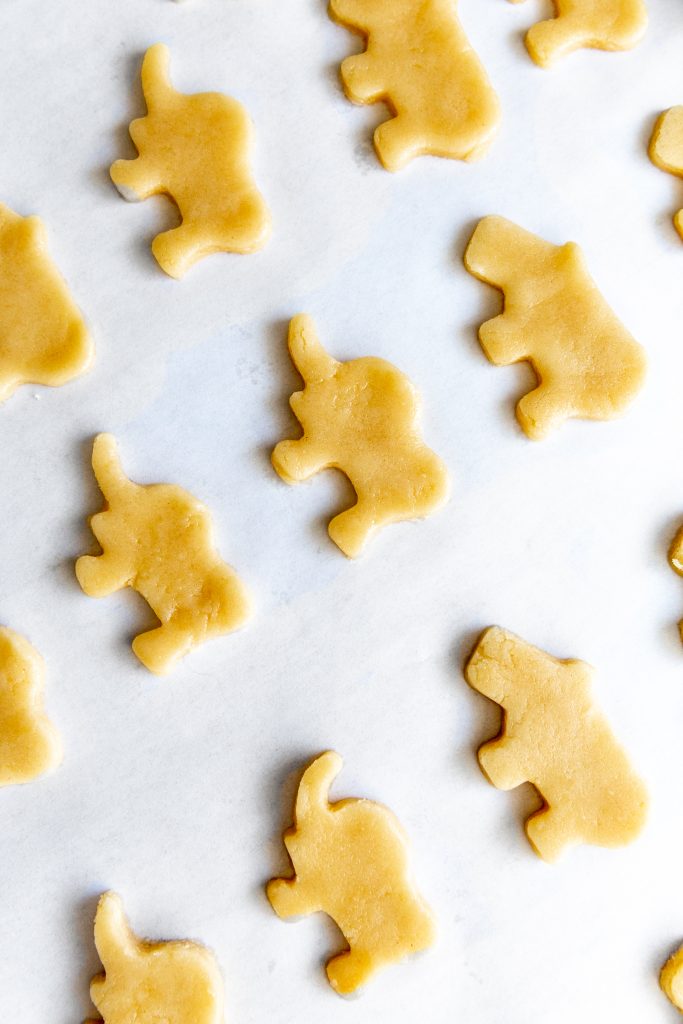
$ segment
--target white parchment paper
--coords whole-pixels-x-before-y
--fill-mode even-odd
[[[87,984],[98,968],[91,921],[100,891],[116,888],[143,936],[197,938],[214,948],[226,978],[227,1020],[239,1024],[422,1024],[672,1023],[677,1016],[657,988],[657,968],[683,937],[683,654],[675,623],[683,613],[683,583],[666,567],[666,545],[683,516],[683,249],[670,217],[683,203],[683,185],[650,164],[645,147],[657,112],[683,100],[683,8],[678,0],[651,0],[647,38],[630,54],[579,53],[543,72],[526,55],[521,36],[551,5],[460,0],[461,18],[501,97],[504,121],[491,152],[473,166],[422,158],[395,177],[380,168],[370,138],[385,108],[355,108],[342,98],[338,62],[361,43],[327,18],[324,0],[59,0],[3,0],[0,4],[0,200],[46,219],[52,252],[91,324],[98,356],[90,374],[59,390],[24,387],[0,409],[0,621],[25,634],[48,662],[47,709],[64,736],[65,764],[49,779],[0,792],[0,1020],[25,1024],[77,1024],[91,1012]],[[495,709],[466,688],[460,669],[480,629],[497,622],[559,656],[580,656],[600,668],[597,696],[652,791],[651,820],[641,839],[621,852],[580,848],[551,868],[534,856],[521,829],[533,792],[498,793],[480,774],[474,750],[498,728]],[[650,355],[648,386],[624,420],[607,424],[569,423],[543,444],[528,442],[513,420],[514,401],[531,382],[528,369],[491,367],[478,346],[475,327],[500,309],[500,298],[465,272],[461,253],[479,216],[500,212],[554,242],[579,241],[601,290]],[[450,505],[426,522],[389,527],[358,563],[347,562],[327,538],[326,521],[349,500],[349,487],[333,473],[291,489],[270,468],[268,453],[278,438],[297,434],[286,400],[299,381],[286,358],[286,321],[302,309],[315,315],[323,342],[341,359],[375,353],[401,366],[424,395],[424,436],[452,469]],[[270,911],[262,885],[287,864],[280,841],[303,762],[328,746],[346,758],[335,795],[366,795],[389,804],[412,837],[417,878],[439,919],[440,941],[431,952],[379,976],[357,1001],[342,1001],[327,986],[321,964],[341,943],[335,928],[321,917],[285,925]],[[197,650],[168,679],[155,679],[133,658],[129,639],[150,621],[145,605],[132,593],[95,601],[80,593],[72,561],[93,544],[86,517],[101,506],[89,465],[92,436],[101,429],[116,433],[127,472],[136,480],[180,482],[213,509],[219,550],[251,587],[258,610],[249,628]],[[115,157],[134,155],[126,125],[144,112],[138,82],[142,52],[157,40],[171,47],[173,81],[183,91],[222,90],[244,101],[256,125],[255,176],[273,212],[274,238],[258,256],[212,256],[177,283],[157,269],[148,243],[176,217],[165,199],[127,205],[110,185],[107,168]]]

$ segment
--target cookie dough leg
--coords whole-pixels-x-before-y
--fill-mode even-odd
[[[179,659],[189,652],[194,643],[195,639],[191,631],[186,628],[175,625],[172,618],[166,623],[156,628],[139,635],[133,640],[132,649],[143,665],[155,674],[162,675],[167,673]]]
[[[280,476],[287,481],[294,482],[306,480],[329,465],[329,455],[313,440],[305,437],[297,440],[288,440],[280,442],[274,448],[271,459],[274,467]]]
[[[513,789],[527,781],[526,776],[520,765],[521,760],[512,743],[508,740],[502,740],[495,739],[483,745],[478,752],[478,759],[482,770],[491,783],[498,788],[504,790]]]
[[[143,157],[128,160],[123,159],[115,161],[110,170],[112,180],[118,190],[124,198],[130,201],[142,201],[162,191],[160,176],[155,165]]]
[[[348,558],[353,558],[359,554],[365,545],[372,531],[381,524],[373,509],[359,501],[356,505],[334,517],[329,524],[328,531],[330,537]]]
[[[518,321],[508,313],[505,312],[482,324],[479,330],[479,340],[489,360],[496,365],[508,365],[525,359],[528,355],[527,347],[525,343],[525,331]]]
[[[210,251],[207,241],[205,232],[200,230],[196,224],[181,224],[176,227],[157,235],[152,242],[152,251],[161,268],[170,276],[177,279],[182,278],[191,266]]]
[[[529,840],[540,857],[547,862],[553,862],[557,860],[567,844],[567,829],[561,815],[556,808],[546,807],[531,817],[527,822],[525,828]]]
[[[404,115],[399,115],[378,126],[374,134],[374,141],[376,150],[384,167],[390,171],[398,171],[413,158],[420,153],[419,141],[414,129]]]
[[[567,409],[567,404],[557,388],[542,384],[522,398],[518,403],[516,409],[517,418],[522,428],[529,437],[535,440],[539,440],[547,436],[552,430],[573,413]]]
[[[116,552],[108,551],[98,556],[83,556],[77,559],[76,566],[76,574],[82,589],[89,597],[106,597],[128,585],[129,581],[129,566]]]
[[[290,880],[284,879],[275,879],[268,883],[266,890],[268,899],[276,914],[280,917],[286,919],[313,912],[309,902],[303,894],[301,882],[295,878]]]
[[[593,41],[584,37],[581,28],[573,25],[568,18],[564,17],[542,21],[531,27],[526,36],[526,46],[533,60],[542,67],[549,67],[559,59],[580,48],[592,45]]]
[[[372,972],[373,966],[369,954],[361,949],[355,948],[331,959],[326,966],[326,973],[333,988],[340,994],[349,994],[363,985]]]
[[[341,77],[346,92],[349,98],[358,103],[371,103],[381,98],[385,90],[384,79],[375,62],[367,52],[346,58],[341,64]]]

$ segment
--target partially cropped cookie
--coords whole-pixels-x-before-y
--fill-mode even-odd
[[[396,367],[378,358],[366,357],[338,363],[322,346],[312,318],[304,314],[292,319],[289,330],[289,352],[305,383],[304,390],[292,394],[289,404],[304,430],[301,439],[280,441],[272,453],[273,467],[288,484],[302,481],[326,468],[337,468],[347,476],[355,490],[358,502],[329,522],[329,536],[348,557],[357,557],[373,534],[388,523],[423,517],[437,509],[448,497],[448,475],[443,462],[424,444],[419,431],[419,398],[412,384]]]
[[[111,891],[100,897],[95,920],[95,944],[105,972],[94,978],[91,985],[91,997],[105,1024],[224,1024],[224,995],[222,978],[214,956],[206,947],[188,940],[154,941],[140,939],[132,930],[126,918],[120,897]]]
[[[683,947],[681,947],[667,960],[660,973],[660,986],[675,1007],[683,1014]]]
[[[455,0],[329,0],[332,18],[367,39],[366,51],[342,61],[341,76],[347,96],[354,102],[363,104],[385,102],[394,116],[376,129],[374,137],[376,151],[383,165],[394,172],[416,156],[428,154],[465,160],[480,156],[492,141],[500,119],[499,102],[480,61],[467,39],[458,19]]]
[[[330,804],[329,788],[343,766],[339,754],[329,751],[320,755],[306,768],[299,785],[293,826],[283,837],[295,871],[292,877],[272,880],[267,887],[268,899],[279,917],[288,918],[319,912],[327,913],[338,925],[350,948],[327,962],[326,973],[333,988],[342,996],[355,992],[379,969],[429,947],[435,940],[434,917],[415,887],[410,868],[406,838],[398,821],[386,807],[365,799],[344,799]]]
[[[542,67],[549,67],[559,59],[579,49],[590,48],[611,51],[627,50],[635,47],[642,37],[647,27],[647,9],[644,0],[552,0],[556,11],[555,17],[538,23],[529,30],[526,37],[527,48],[532,59]]]
[[[574,417],[601,420],[612,419],[625,411],[643,385],[646,365],[645,354],[608,305],[589,274],[581,249],[573,241],[559,246],[546,241],[500,216],[487,216],[478,223],[464,254],[465,267],[476,277],[504,292],[503,313],[481,325],[479,332],[480,343],[490,361],[498,366],[524,361],[530,362],[538,378],[538,386],[518,401],[516,414],[523,431],[534,440],[542,439],[565,420]]]
[[[250,603],[246,589],[237,575],[219,556],[214,545],[211,517],[207,507],[177,485],[162,484],[140,485],[128,479],[122,469],[115,440],[111,435],[101,434],[94,441],[92,460],[95,475],[106,502],[105,509],[91,518],[91,528],[102,548],[102,555],[79,557],[75,573],[84,592],[93,597],[107,596],[124,587],[130,587],[140,593],[160,621],[160,626],[137,636],[133,642],[133,651],[144,665],[154,673],[165,674],[190,650],[210,638],[231,632],[243,624],[250,615]]]
[[[37,216],[22,217],[0,202],[0,402],[9,397],[19,385],[30,383],[53,386],[63,385],[88,369],[93,357],[93,345],[82,315],[48,252],[46,227]]]
[[[649,155],[654,164],[663,170],[679,177],[683,177],[683,105],[671,108],[660,115],[655,124],[649,147]],[[677,212],[674,217],[674,226],[683,240],[683,209]]]
[[[54,770],[61,763],[62,749],[60,737],[43,710],[43,699],[45,669],[43,660],[36,650],[21,636],[8,628],[0,627],[0,786],[29,782],[39,776]]]
[[[156,44],[146,52],[142,68],[142,86],[148,110],[147,115],[130,123],[130,135],[140,155],[135,160],[117,160],[111,167],[112,180],[126,200],[143,200],[155,194],[166,194],[177,204],[182,224],[155,237],[152,250],[163,271],[175,278],[181,278],[193,264],[209,254],[221,251],[247,254],[262,248],[270,234],[270,214],[253,180],[250,163],[252,129],[250,120],[242,105],[230,97],[217,93],[185,95],[173,89],[168,75],[169,51],[163,44]]]
[[[624,845],[636,837],[644,825],[648,800],[644,785],[634,771],[592,696],[593,668],[578,660],[559,660],[500,627],[491,627],[482,634],[466,666],[465,676],[470,686],[503,708],[503,725],[499,736],[483,745],[478,752],[481,769],[494,786],[507,791],[529,781],[537,790],[546,805],[526,822],[527,837],[540,857],[552,863],[567,847],[581,843],[612,847]]]

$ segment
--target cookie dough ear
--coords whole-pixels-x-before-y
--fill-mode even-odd
[[[154,45],[147,50],[144,57],[141,72],[141,80],[144,97],[150,114],[161,105],[168,93],[173,91],[169,75],[170,57],[170,50],[163,44],[159,43]]]
[[[332,783],[341,770],[343,765],[342,758],[335,751],[327,751],[314,760],[304,772],[298,790],[295,814],[297,826],[313,812],[325,810],[328,806],[329,791]]]
[[[320,381],[332,377],[340,364],[326,352],[319,339],[313,318],[306,314],[299,314],[292,319],[289,326],[288,345],[291,357],[296,367],[305,381]]]
[[[99,901],[95,919],[94,931],[95,943],[101,961],[106,970],[110,969],[110,965],[123,958],[127,959],[135,956],[138,950],[138,941],[131,929],[127,920],[120,897],[115,893],[110,891],[102,895]]]

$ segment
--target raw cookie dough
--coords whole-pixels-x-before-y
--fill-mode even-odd
[[[128,586],[140,593],[161,622],[160,626],[137,636],[132,645],[134,653],[151,672],[164,675],[191,649],[208,639],[237,629],[249,616],[249,600],[245,587],[232,569],[221,560],[214,547],[210,513],[202,503],[178,486],[165,484],[139,485],[129,480],[121,468],[115,439],[111,435],[99,434],[94,442],[92,462],[95,475],[106,502],[105,509],[91,518],[90,525],[103,550],[100,556],[81,556],[76,563],[76,574],[84,593],[94,597],[102,597]]]
[[[120,898],[114,892],[107,892],[100,898],[95,919],[95,942],[105,973],[94,978],[91,985],[91,997],[105,1024],[223,1024],[224,996],[222,979],[214,955],[205,947],[192,941],[149,941],[139,939],[132,931],[125,916]]]
[[[336,467],[348,477],[357,494],[357,503],[331,520],[328,535],[348,557],[357,557],[371,535],[385,524],[425,516],[444,503],[448,495],[448,474],[442,462],[423,442],[418,431],[419,397],[409,380],[392,364],[372,356],[339,363],[322,348],[312,318],[303,314],[292,318],[289,330],[289,352],[306,388],[291,395],[290,406],[304,429],[301,439],[278,442],[272,454],[273,467],[287,483],[297,483],[326,468]]]
[[[182,221],[181,225],[156,236],[152,244],[152,250],[163,271],[178,279],[199,259],[218,251],[252,253],[264,246],[270,234],[270,216],[262,197],[254,185],[249,162],[252,130],[248,114],[236,100],[218,93],[184,95],[173,88],[168,77],[169,51],[163,44],[156,44],[146,52],[142,67],[142,86],[148,111],[146,116],[130,123],[130,135],[140,155],[135,160],[118,160],[111,167],[112,180],[125,199],[142,200],[159,193],[167,194],[177,205]]]
[[[613,848],[628,843],[640,832],[645,820],[647,804],[646,788],[634,772],[591,696],[593,668],[579,660],[558,660],[500,627],[491,627],[482,634],[464,672],[469,685],[504,708],[500,736],[480,747],[478,754],[481,770],[495,787],[508,790],[530,781],[543,799],[545,806],[526,821],[527,837],[540,857],[549,862],[555,861],[566,847],[584,842]]]
[[[683,528],[681,526],[669,548],[669,561],[671,566],[677,574],[683,576]],[[683,640],[683,619],[679,623],[679,630],[682,642]]]
[[[527,33],[526,46],[533,60],[542,67],[549,67],[558,59],[578,49],[591,48],[608,51],[627,50],[632,48],[640,41],[647,27],[647,10],[644,0],[553,0],[557,14],[554,18],[537,23]],[[515,4],[521,0],[511,0]]]
[[[480,156],[492,141],[500,119],[499,102],[482,65],[467,39],[457,17],[455,0],[330,0],[330,13],[336,21],[367,39],[366,52],[346,58],[341,65],[341,75],[346,95],[354,102],[363,104],[385,102],[394,116],[376,129],[374,139],[376,151],[385,168],[395,172],[416,156],[426,154],[468,160]]]
[[[297,794],[294,826],[284,834],[284,842],[294,867],[294,877],[271,880],[267,887],[268,898],[278,916],[286,918],[320,912],[326,913],[337,923],[351,949],[332,958],[325,969],[332,987],[340,994],[350,994],[365,983],[377,969],[431,946],[436,935],[433,916],[416,889],[410,873],[406,837],[398,821],[386,807],[365,799],[346,799],[333,803],[328,802],[329,787],[342,768],[342,758],[331,750],[317,757],[304,772]]]
[[[8,628],[0,627],[0,785],[24,783],[57,767],[63,758],[60,737],[43,711],[44,669],[43,660],[36,650],[22,637]]]
[[[93,347],[86,325],[47,249],[47,233],[43,222],[36,216],[22,217],[0,202],[0,402],[9,397],[19,385],[29,383],[56,386],[64,384],[85,371],[92,361]]]
[[[515,413],[522,428],[531,439],[541,439],[568,417],[608,420],[623,412],[641,387],[645,373],[644,349],[629,334],[602,297],[587,270],[581,249],[573,241],[558,247],[526,231],[501,216],[487,216],[479,222],[466,249],[463,262],[470,273],[504,292],[504,312],[480,326],[479,341],[492,364],[506,365],[525,360],[531,363],[538,379],[538,386],[519,401]]]
[[[660,984],[663,990],[675,1007],[683,1013],[683,946],[678,951],[671,956],[662,969],[660,975]]]
[[[677,176],[683,177],[683,106],[676,106],[662,113],[655,124],[649,147],[649,154],[653,163],[661,169]],[[679,234],[683,239],[683,209],[677,212],[674,217],[674,224]]]

